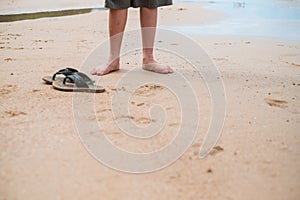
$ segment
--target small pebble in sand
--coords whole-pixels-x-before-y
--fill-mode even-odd
[[[212,173],[213,172],[211,168],[210,167],[207,171],[207,173]]]

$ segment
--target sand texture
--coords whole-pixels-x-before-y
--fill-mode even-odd
[[[296,200],[300,198],[300,137],[299,133],[300,125],[300,85],[299,72],[300,42],[279,40],[264,38],[230,36],[193,36],[192,38],[203,47],[220,71],[224,83],[226,95],[226,116],[222,136],[212,152],[203,160],[198,159],[198,151],[208,127],[211,113],[209,94],[205,85],[184,62],[175,59],[167,53],[158,52],[157,56],[160,61],[172,66],[174,70],[187,76],[199,92],[201,120],[197,137],[192,145],[179,160],[170,166],[154,173],[135,175],[118,172],[103,165],[92,157],[81,143],[74,123],[72,103],[73,94],[55,90],[49,85],[43,84],[41,78],[67,66],[79,68],[83,61],[96,46],[107,38],[107,11],[59,18],[48,18],[0,24],[0,120],[0,199],[131,199],[171,199],[254,200]],[[124,136],[114,123],[114,117],[111,111],[111,97],[116,91],[115,85],[122,75],[133,68],[141,65],[141,56],[132,54],[122,58],[121,71],[102,77],[99,82],[106,89],[105,93],[97,94],[95,98],[96,117],[89,120],[97,120],[103,124],[102,128],[113,143],[129,151],[140,152],[152,151],[166,145],[174,137],[173,133],[181,125],[176,98],[167,89],[154,84],[148,84],[135,91],[129,105],[132,112],[128,117],[141,126],[151,123],[148,113],[149,106],[154,103],[159,103],[167,109],[166,127],[160,135],[150,140],[138,140]],[[160,25],[167,25],[197,23],[207,23],[220,18],[222,14],[210,12],[192,4],[186,3],[160,9]],[[138,10],[131,9],[129,18],[128,31],[138,26]],[[136,72],[138,77],[147,72],[140,69]],[[200,20],[196,20],[192,15],[198,15]],[[91,76],[98,83],[99,77]],[[180,44],[177,40],[173,45]]]

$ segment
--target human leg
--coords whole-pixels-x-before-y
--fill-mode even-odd
[[[158,13],[157,8],[151,8],[141,7],[140,10],[140,22],[142,34],[143,54],[143,69],[159,73],[172,73],[173,71],[170,67],[166,65],[160,64],[155,60],[153,55],[153,51],[157,21],[157,17]]]
[[[123,33],[125,29],[127,18],[127,9],[110,9],[109,14],[109,24],[110,50],[110,54],[108,62],[104,65],[93,69],[91,73],[94,75],[104,75],[109,73],[115,71],[119,70],[120,52],[123,35]]]

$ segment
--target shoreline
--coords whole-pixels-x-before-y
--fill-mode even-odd
[[[96,5],[94,6],[85,6],[79,7],[81,6],[71,7],[65,7],[49,9],[45,8],[36,9],[32,10],[28,10],[12,11],[0,11],[0,15],[4,16],[7,15],[18,15],[29,14],[46,13],[57,12],[61,12],[71,10],[82,10],[89,9],[93,10],[94,9],[99,10],[97,9],[103,10],[107,9],[103,6]]]
[[[84,9],[95,8],[104,8],[104,7],[103,3],[99,3],[99,1],[93,0],[83,1],[85,0],[62,0],[58,2],[56,2],[49,0],[38,1],[24,0],[18,0],[10,1],[12,0],[7,0],[5,1],[1,1],[0,4],[0,11],[1,15],[5,15],[7,14],[11,15],[18,14],[35,13],[40,12],[51,12],[55,11],[72,10]]]
[[[85,8],[71,9],[67,9],[52,11],[47,11],[33,12],[14,14],[10,14],[0,15],[0,23],[11,22],[21,21],[26,20],[32,20],[44,18],[62,17],[67,16],[78,15],[82,14],[91,13],[97,11],[105,10],[105,8],[101,8],[95,7],[93,8]]]

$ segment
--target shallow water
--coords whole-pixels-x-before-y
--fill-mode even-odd
[[[206,2],[209,4],[205,7],[208,9],[226,13],[228,16],[222,20],[204,25],[180,26],[167,26],[161,27],[178,31],[185,34],[198,35],[242,35],[255,36],[272,37],[293,40],[300,40],[300,1],[282,0],[244,0],[240,1],[236,0],[214,0],[210,1],[200,0],[175,0],[175,3],[180,1],[193,2]],[[0,15],[0,22],[9,22],[32,19],[36,19],[48,17],[55,17],[82,14],[105,9],[103,8],[85,8],[83,9],[73,9],[44,12],[26,13],[24,14]]]
[[[0,15],[0,22],[11,22],[25,20],[30,20],[42,18],[57,17],[74,15],[83,14],[92,12],[100,10],[104,10],[104,8],[86,8],[82,9],[74,9],[62,10],[52,11],[38,12],[28,13],[12,14]]]
[[[223,12],[229,16],[224,19],[213,23],[202,25],[185,26],[167,27],[168,28],[174,29],[183,33],[209,35],[239,35],[258,36],[280,38],[292,40],[300,40],[300,2],[292,1],[268,0],[246,0],[242,1],[226,0],[205,1],[197,0],[190,0],[188,1],[201,2],[208,2],[207,9]]]

